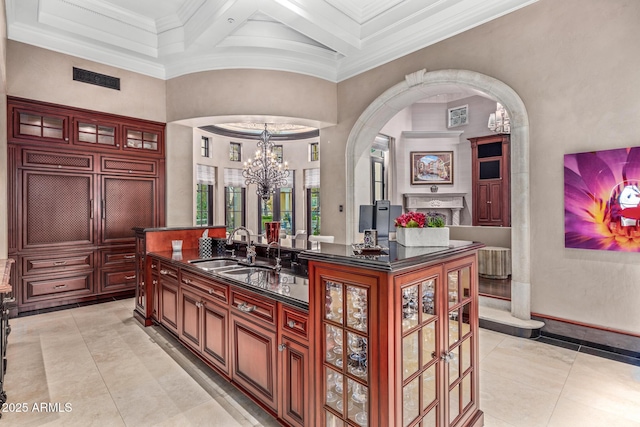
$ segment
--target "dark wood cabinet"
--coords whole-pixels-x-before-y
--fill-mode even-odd
[[[161,324],[166,327],[175,334],[178,334],[178,319],[179,315],[178,310],[179,307],[178,282],[165,276],[161,275],[159,279],[158,288],[158,318]]]
[[[273,329],[266,327],[264,322],[256,321],[255,317],[252,321],[234,313],[231,316],[231,339],[232,367],[231,378],[251,393],[261,402],[277,413],[278,408],[277,385],[277,340],[276,333]]]
[[[110,296],[133,294],[136,274],[133,226],[155,227],[164,225],[164,124],[17,98],[8,97],[9,210],[9,254],[19,261],[15,277],[18,288],[17,313]],[[37,257],[40,266],[55,263],[79,250],[89,253],[92,261],[83,267],[92,271],[84,276],[85,283],[81,285],[77,278],[67,283],[58,283],[59,278],[66,275],[51,268],[31,268],[26,261]],[[139,150],[123,150],[124,128],[144,128],[148,138],[156,144]],[[35,291],[48,288],[44,284],[54,282],[60,292]],[[118,259],[118,251],[126,251],[128,259]],[[76,261],[67,259],[66,267],[71,268]]]
[[[355,425],[377,427],[398,426],[447,427],[482,426],[483,416],[479,409],[478,324],[476,253],[470,255],[457,255],[396,272],[376,271],[372,269],[309,261],[310,274],[313,278],[314,290],[310,300],[310,317],[313,321],[313,336],[317,337],[314,353],[315,361],[312,371],[318,373],[314,387],[317,408],[315,412],[316,425]]]
[[[503,134],[496,134],[482,137],[470,138],[472,154],[472,220],[474,226],[510,226],[510,154],[509,135]]]
[[[279,358],[280,362],[279,367],[281,373],[279,386],[281,391],[280,408],[279,412],[284,420],[293,426],[305,427],[309,425],[312,418],[312,405],[310,392],[311,386],[309,367],[309,349],[308,344],[304,345],[284,334],[280,334],[278,349],[280,353]]]

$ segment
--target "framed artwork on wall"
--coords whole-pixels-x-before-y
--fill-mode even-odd
[[[453,151],[420,151],[420,152],[410,152],[411,172],[411,184],[422,185],[445,184],[453,184]]]
[[[572,248],[635,252],[640,252],[640,147],[625,148],[564,155],[565,247]]]
[[[447,124],[448,128],[450,128],[468,124],[468,105],[460,106],[448,109],[448,119]]]

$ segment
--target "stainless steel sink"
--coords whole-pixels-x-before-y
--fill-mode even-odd
[[[233,268],[237,267],[237,261],[228,259],[220,259],[216,260],[212,260],[194,261],[190,262],[195,266],[206,271],[212,271],[223,268],[227,267],[231,267]]]

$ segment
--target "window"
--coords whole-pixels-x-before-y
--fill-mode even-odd
[[[320,188],[307,188],[307,235],[320,235]]]
[[[229,160],[232,161],[241,162],[242,157],[241,154],[241,144],[232,142],[230,143]]]
[[[319,144],[320,143],[316,142],[314,143],[310,143],[309,146],[309,161],[319,161]]]
[[[227,231],[231,232],[234,229],[240,226],[245,226],[245,199],[246,195],[245,188],[231,186],[227,186],[225,189],[225,222]]]
[[[274,145],[273,147],[273,151],[272,151],[275,155],[276,160],[278,163],[282,163],[283,161],[283,146],[281,145]]]
[[[210,151],[209,144],[210,142],[208,137],[202,136],[201,143],[201,156],[204,157],[210,157]]]
[[[266,201],[260,199],[258,206],[260,220],[258,233],[264,232],[265,228],[264,223],[271,221],[281,221],[281,229],[285,231],[288,235],[295,235],[295,213],[294,209],[295,203],[294,194],[295,194],[293,185],[294,181],[294,171],[291,172],[287,180],[288,182],[285,187],[277,189],[273,195]]]
[[[385,199],[385,171],[384,162],[385,152],[380,150],[372,150],[371,157],[371,193],[372,205],[376,201]]]
[[[205,184],[197,184],[196,215],[196,225],[200,226],[205,225],[213,225],[213,185]]]

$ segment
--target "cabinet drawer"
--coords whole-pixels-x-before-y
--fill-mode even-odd
[[[229,300],[228,295],[229,288],[225,285],[214,282],[212,278],[204,278],[186,271],[182,271],[181,279],[182,283],[196,288],[210,295],[215,300],[227,304]]]
[[[307,313],[301,312],[282,304],[281,307],[281,327],[283,332],[286,332],[291,335],[292,334],[308,341],[309,337],[309,318]]]
[[[102,250],[100,251],[101,263],[102,266],[115,266],[129,263],[134,265],[135,261],[135,254],[133,246],[128,248],[123,248],[116,250],[112,249]]]
[[[101,162],[101,171],[109,173],[121,173],[135,175],[141,175],[158,176],[158,163],[154,161],[135,160],[112,157],[102,157]]]
[[[160,261],[155,258],[149,258],[151,272],[155,274],[159,274],[160,268]]]
[[[161,276],[173,278],[174,280],[178,280],[178,275],[179,273],[178,268],[166,263],[160,263],[159,268],[159,272]],[[155,260],[151,262],[159,262]]]
[[[32,167],[42,169],[56,169],[67,170],[84,171],[93,172],[93,155],[84,155],[72,153],[66,153],[57,151],[51,152],[28,149],[22,150],[22,165],[25,167]]]
[[[22,275],[53,273],[61,273],[66,271],[75,270],[93,269],[93,251],[81,253],[56,255],[47,254],[35,255],[24,255],[22,258]]]
[[[231,304],[234,309],[250,318],[256,318],[274,325],[276,321],[276,305],[275,301],[266,301],[256,296],[234,291],[232,291]]]
[[[100,274],[101,278],[100,285],[100,293],[118,291],[122,290],[135,289],[136,279],[135,266],[130,266],[132,267],[126,270],[118,269],[103,269]]]
[[[28,278],[22,280],[23,288],[23,298],[24,302],[29,302],[52,298],[90,294],[93,292],[92,287],[92,271],[71,276],[54,278]]]

